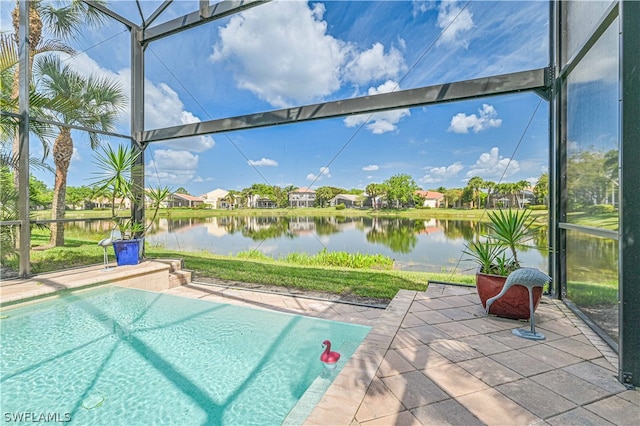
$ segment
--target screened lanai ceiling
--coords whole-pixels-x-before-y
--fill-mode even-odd
[[[150,185],[157,179],[187,188],[191,194],[202,194],[216,187],[245,188],[258,181],[276,185],[362,187],[371,182],[381,182],[400,171],[411,174],[422,187],[461,187],[475,173],[496,181],[502,177],[514,180],[537,178],[548,165],[548,110],[540,96],[527,90],[545,85],[544,70],[549,62],[549,3],[538,1],[527,2],[295,1],[269,1],[160,38],[154,38],[162,28],[197,22],[201,1],[112,1],[105,7],[136,25],[146,26],[141,38],[149,40],[144,49],[144,130],[139,141],[151,142],[145,152]],[[131,96],[131,34],[126,25],[111,18],[98,27],[88,27],[71,43],[79,54],[65,60],[84,72],[114,78]],[[71,186],[84,185],[93,153],[79,132],[75,146],[79,158],[68,180]],[[211,2],[208,13],[248,6],[254,2]],[[123,113],[116,134],[131,135],[130,103]],[[2,2],[3,17],[15,6],[10,2]],[[527,141],[515,152],[519,140]],[[272,126],[285,123],[298,123],[292,126]]]

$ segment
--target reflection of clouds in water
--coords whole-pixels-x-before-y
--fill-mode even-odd
[[[464,244],[465,240],[462,238],[456,238],[454,239],[446,237],[445,233],[441,230],[437,232],[431,233],[427,235],[420,235],[425,238],[426,238],[431,242],[445,242],[455,244]]]
[[[437,220],[422,219],[418,221],[421,226],[415,229],[415,234],[408,233],[390,234],[396,231],[398,225],[411,227],[410,221],[393,222],[375,221],[376,229],[372,237],[366,234],[372,231],[370,227],[342,229],[334,233],[319,235],[315,232],[309,231],[302,234],[284,235],[259,241],[247,237],[238,227],[235,233],[227,233],[223,225],[228,222],[219,218],[211,223],[203,224],[187,221],[175,221],[173,226],[166,226],[174,231],[170,233],[164,232],[158,235],[148,235],[148,244],[160,244],[170,249],[178,249],[186,251],[196,251],[203,250],[222,255],[233,255],[240,251],[256,250],[271,258],[280,259],[293,252],[315,255],[325,248],[331,252],[341,252],[380,254],[395,260],[397,268],[402,269],[438,272],[455,269],[459,272],[472,274],[475,270],[475,263],[463,260],[467,257],[462,253],[466,242],[463,235],[472,235],[473,231],[467,228],[470,224],[459,223],[454,226],[447,237],[444,224]],[[546,266],[546,254],[541,254],[538,250],[520,251],[521,260],[526,266],[537,267],[544,270]],[[405,253],[393,250],[399,238],[407,238],[412,246],[410,252]]]
[[[218,221],[213,221],[210,223],[203,224],[207,231],[207,234],[212,236],[221,237],[227,234],[229,234],[228,233],[225,227],[221,226],[216,222]]]
[[[251,246],[249,250],[257,250],[265,254],[271,255],[271,256],[275,257],[274,254],[278,255],[278,245],[275,245],[261,244],[258,243]]]

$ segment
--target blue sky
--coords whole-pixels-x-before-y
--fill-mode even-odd
[[[288,1],[273,1],[236,15],[150,44],[145,55],[146,129],[151,129],[282,108],[544,67],[548,64],[548,2],[544,1],[424,1]],[[186,188],[194,196],[219,188],[240,190],[254,183],[317,188],[324,185],[364,189],[371,182],[380,183],[398,173],[410,174],[422,189],[463,187],[473,175],[495,181],[535,180],[548,168],[548,105],[532,92],[446,104],[258,129],[154,143],[146,150],[147,184]],[[85,30],[81,39],[70,42],[80,53],[70,60],[82,73],[107,75],[120,80],[128,92],[130,68],[129,34],[121,24],[111,23],[102,28]],[[85,135],[74,131],[75,154],[70,167],[68,185],[88,185],[94,158]],[[157,23],[197,10],[198,1],[175,1]],[[111,1],[113,9],[139,24],[140,18],[134,2]],[[0,19],[2,31],[10,30],[8,16],[15,2],[2,0]],[[146,0],[141,6],[147,18],[162,2]],[[116,131],[130,133],[127,109]],[[36,175],[52,188],[54,175],[37,171]],[[43,152],[39,141],[31,141],[33,155]],[[114,144],[125,140],[111,139]]]

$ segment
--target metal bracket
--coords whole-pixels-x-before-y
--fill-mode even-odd
[[[633,380],[633,374],[629,372],[623,372],[622,375],[622,383],[628,390],[632,390],[634,389]]]

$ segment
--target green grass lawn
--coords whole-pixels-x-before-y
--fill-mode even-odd
[[[167,250],[160,247],[146,247],[146,258],[183,258],[185,268],[193,271],[195,277],[207,277],[225,280],[285,287],[289,289],[311,290],[345,295],[349,294],[357,296],[386,299],[392,299],[399,289],[425,291],[429,281],[441,281],[472,285],[476,282],[473,275],[403,271],[389,269],[385,262],[375,256],[370,256],[373,262],[371,267],[350,268],[339,266],[326,266],[321,263],[337,264],[335,263],[366,265],[367,255],[339,253],[328,255],[293,257],[291,261],[271,259],[263,256],[248,257],[245,253],[238,256],[223,256],[205,252],[186,252]],[[46,249],[37,248],[47,244],[49,235],[48,230],[34,229],[32,233],[32,242],[35,247],[31,252],[31,272],[37,274],[83,266],[99,264],[103,262],[103,249],[97,245],[97,241],[105,236],[99,233],[71,232],[66,234],[65,246]],[[17,258],[4,264],[18,270]],[[114,261],[113,248],[108,248],[109,260]]]
[[[579,306],[586,306],[601,305],[605,304],[610,305],[614,305],[618,303],[618,284],[617,280],[610,280],[606,282],[583,282],[569,281],[567,284],[567,291],[569,299],[571,300]]]
[[[348,217],[371,216],[398,217],[420,219],[433,218],[471,220],[488,219],[484,210],[464,209],[425,208],[395,209],[383,209],[379,210],[365,209],[348,209],[338,210],[334,207],[323,208],[315,207],[313,208],[257,209],[236,209],[232,210],[220,209],[216,210],[208,209],[195,209],[183,208],[161,209],[158,216],[172,219],[217,217],[224,216],[338,216]],[[97,209],[93,210],[85,210],[67,211],[65,215],[66,219],[79,218],[107,218],[110,214],[110,210],[104,209]],[[52,216],[50,210],[34,211],[34,219],[48,219]],[[532,217],[544,218],[549,215],[546,210],[532,210]]]
[[[573,212],[568,214],[568,221],[573,224],[593,227],[612,230],[616,230],[619,228],[618,211],[605,213],[593,213],[589,214],[581,212]]]
[[[295,265],[276,260],[250,260],[204,253],[194,253],[174,252],[152,248],[146,251],[150,258],[170,257],[184,259],[185,268],[194,271],[196,277],[208,277],[241,282],[280,286],[292,289],[310,290],[377,298],[392,299],[399,289],[422,291],[426,290],[428,281],[452,281],[458,283],[471,285],[475,284],[475,277],[471,275],[418,272],[390,270],[360,269],[339,267]]]

